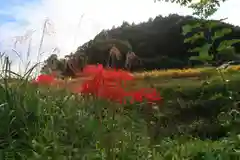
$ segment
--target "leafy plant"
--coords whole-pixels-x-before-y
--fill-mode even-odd
[[[215,42],[226,35],[231,33],[233,31],[229,28],[227,28],[217,29],[218,25],[218,22],[210,21],[206,22],[202,22],[200,21],[193,25],[189,24],[188,24],[182,27],[182,33],[185,37],[186,36],[190,34],[195,30],[199,31],[192,36],[188,38],[185,38],[184,42],[193,44],[197,41],[200,40],[204,40],[205,43],[201,46],[188,50],[191,52],[198,52],[200,56],[194,56],[190,57],[190,60],[197,60],[205,62],[214,60],[218,61],[218,54],[228,49],[233,49],[233,45],[240,42],[240,39],[227,40],[221,41],[215,51],[213,50]]]

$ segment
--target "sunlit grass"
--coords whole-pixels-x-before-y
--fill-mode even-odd
[[[207,72],[215,70],[214,68],[189,68],[185,69],[176,69],[158,70],[148,71],[137,73],[134,74],[136,78],[143,78],[147,77],[151,78],[164,77],[176,78],[193,77],[198,77],[207,73]]]
[[[236,71],[240,71],[240,65],[232,65],[230,66],[226,69]]]

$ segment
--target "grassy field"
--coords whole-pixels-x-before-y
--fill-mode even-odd
[[[129,86],[134,87],[156,87],[163,97],[162,103],[152,107],[144,103],[123,105],[73,94],[63,89],[57,90],[46,87],[38,87],[25,83],[11,84],[5,83],[1,85],[0,90],[0,129],[0,141],[1,153],[0,155],[2,159],[57,160],[76,160],[80,159],[93,160],[113,160],[117,159],[122,160],[135,160],[140,159],[159,160],[163,159],[170,160],[190,160],[194,159],[198,160],[202,159],[231,160],[240,159],[240,136],[239,132],[240,118],[240,98],[239,94],[240,90],[240,74],[237,66],[224,71],[222,76],[214,68],[204,68],[180,70],[154,71],[150,72],[134,73],[136,80]]]

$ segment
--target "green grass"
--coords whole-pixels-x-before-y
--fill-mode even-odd
[[[169,160],[216,159],[221,160],[240,159],[240,138],[239,133],[240,117],[239,110],[240,74],[236,72],[232,73],[226,73],[225,78],[230,81],[224,85],[220,76],[213,76],[208,79],[192,78],[149,78],[136,81],[136,87],[147,87],[153,85],[160,91],[164,99],[161,104],[151,107],[146,104],[122,105],[73,94],[63,90],[56,90],[46,87],[42,87],[38,88],[26,83],[15,83],[10,85],[2,83],[0,90],[0,145],[1,151],[0,155],[2,159],[14,159],[45,160],[50,159],[54,160],[81,159],[92,160],[96,159],[111,160],[117,159],[124,160],[148,159],[155,160],[164,159]],[[207,79],[210,83],[204,83]]]

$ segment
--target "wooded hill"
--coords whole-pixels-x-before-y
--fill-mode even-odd
[[[150,19],[146,22],[135,25],[136,24],[129,24],[125,22],[119,27],[108,30],[104,30],[97,35],[93,40],[91,40],[78,48],[78,52],[85,52],[89,57],[89,63],[99,63],[106,64],[109,49],[112,44],[116,44],[120,51],[124,54],[129,50],[133,51],[140,57],[145,60],[142,67],[147,69],[160,68],[168,68],[183,67],[189,65],[188,61],[190,56],[198,54],[187,51],[190,49],[205,43],[205,39],[200,40],[193,44],[188,44],[184,43],[184,38],[187,38],[182,35],[182,25],[194,23],[197,21],[204,21],[195,18],[191,16],[182,16],[173,14],[166,17],[159,16],[154,19]],[[232,33],[224,36],[216,41],[212,50],[215,50],[219,44],[220,41],[228,39],[240,39],[240,28],[226,23],[218,22],[218,26],[213,29],[218,30],[224,28],[232,28]],[[205,34],[205,38],[210,37],[214,33],[208,32],[206,29]],[[240,46],[239,44],[235,46],[236,48],[236,53],[240,52]],[[199,31],[196,30],[195,33]]]
[[[187,24],[202,23],[210,22],[209,21],[197,19],[191,16],[181,16],[176,14],[172,14],[166,17],[158,16],[154,19],[150,19],[146,22],[138,24],[129,24],[125,21],[121,26],[108,30],[104,30],[94,37],[95,38],[78,47],[77,53],[72,53],[72,55],[79,55],[86,54],[88,58],[88,63],[93,64],[100,63],[106,65],[109,54],[109,50],[114,43],[124,56],[129,51],[135,52],[137,56],[139,56],[143,63],[137,68],[144,69],[178,68],[189,67],[189,57],[199,53],[189,52],[189,49],[202,45],[208,41],[210,37],[214,35],[216,30],[219,30],[225,28],[233,29],[231,33],[227,34],[222,37],[217,39],[211,49],[211,53],[215,53],[220,41],[235,39],[240,39],[240,27],[218,21],[211,21],[216,23],[212,32],[207,29],[196,29],[191,33],[186,35],[189,37],[201,31],[205,34],[202,39],[198,40],[192,44],[184,43],[185,36],[182,33],[182,27]],[[240,45],[236,43],[235,48],[236,48],[235,52],[240,54]],[[222,60],[229,60],[234,59],[234,57],[225,56]],[[198,62],[194,62],[196,65]]]

